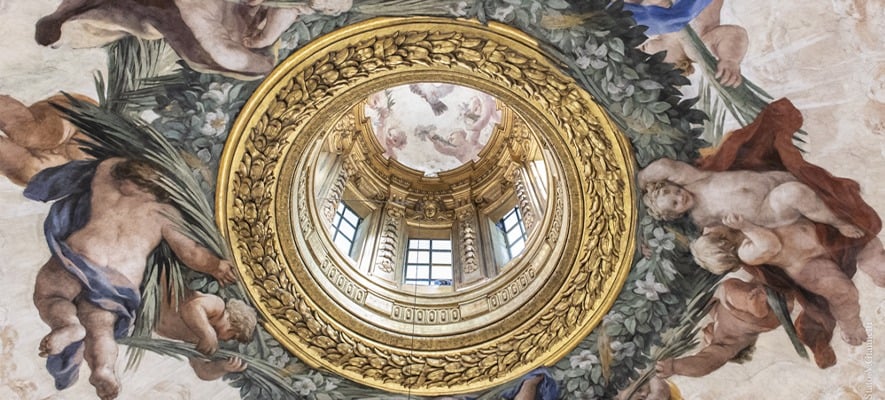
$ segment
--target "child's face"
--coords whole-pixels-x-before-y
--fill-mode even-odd
[[[227,311],[225,311],[224,315],[214,327],[216,331],[217,338],[220,340],[231,340],[235,339],[237,335],[230,322],[229,315]]]
[[[658,189],[655,200],[658,209],[680,215],[689,211],[694,205],[694,199],[691,193],[680,187],[675,185],[666,185]]]

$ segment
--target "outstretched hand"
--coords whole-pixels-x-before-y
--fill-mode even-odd
[[[738,87],[742,82],[742,77],[739,63],[731,60],[718,60],[717,69],[714,77],[723,85],[729,87]]]
[[[226,260],[221,260],[218,265],[216,272],[212,274],[215,279],[223,286],[236,282],[238,278],[231,263]]]

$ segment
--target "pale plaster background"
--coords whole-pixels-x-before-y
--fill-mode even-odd
[[[885,41],[885,5],[882,0],[818,0],[801,2],[735,1],[726,2],[725,19],[746,27],[751,37],[750,53],[743,65],[745,74],[773,95],[790,97],[806,118],[805,129],[811,133],[807,158],[837,174],[859,180],[866,198],[881,214],[885,214],[885,188],[878,183],[885,177]],[[781,330],[761,336],[753,361],[742,365],[729,365],[704,378],[675,378],[686,399],[878,399],[885,391],[881,371],[885,371],[885,289],[875,287],[863,273],[854,278],[862,296],[862,317],[867,324],[872,342],[853,349],[834,338],[839,364],[825,371],[798,358]],[[37,270],[49,256],[42,234],[42,221],[49,207],[23,199],[21,189],[0,176],[0,366],[0,399],[68,399],[95,398],[85,369],[78,385],[63,392],[56,392],[40,358],[36,357],[38,342],[47,331],[30,299]],[[40,16],[50,13],[59,2],[54,0],[20,1],[0,0],[0,33],[3,55],[0,59],[0,94],[9,94],[27,103],[45,98],[60,89],[95,96],[92,73],[105,67],[103,50],[40,47],[33,42],[34,23]],[[202,382],[195,378],[185,362],[149,355],[138,370],[122,373],[123,390],[120,399],[237,399],[236,391],[221,382]]]

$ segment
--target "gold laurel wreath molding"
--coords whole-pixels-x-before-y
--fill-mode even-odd
[[[555,362],[576,346],[601,320],[614,301],[627,276],[633,255],[636,220],[632,150],[598,104],[551,60],[529,36],[505,25],[439,18],[415,17],[375,19],[351,25],[314,40],[280,64],[255,92],[237,118],[222,155],[216,202],[217,219],[234,247],[233,256],[247,292],[262,315],[264,327],[286,348],[310,365],[380,389],[428,396],[475,392],[514,379],[539,366]],[[564,182],[555,186],[555,209],[539,237],[561,250],[538,294],[508,317],[509,325],[486,327],[457,335],[458,341],[425,337],[418,340],[371,325],[346,309],[339,300],[324,297],[315,280],[325,279],[324,271],[338,268],[316,241],[320,210],[313,198],[291,193],[310,186],[310,160],[302,156],[311,153],[349,110],[372,93],[388,87],[417,82],[446,82],[477,88],[508,104],[557,157]]]

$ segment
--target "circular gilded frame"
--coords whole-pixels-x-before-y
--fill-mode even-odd
[[[280,64],[245,104],[232,129],[221,158],[216,201],[217,218],[224,234],[234,246],[233,254],[244,288],[263,317],[264,327],[287,349],[313,367],[322,368],[364,384],[390,391],[432,396],[480,391],[520,376],[537,367],[557,361],[577,345],[599,322],[613,303],[628,274],[633,255],[637,210],[633,182],[634,160],[628,142],[593,99],[524,33],[501,24],[442,18],[377,18],[348,26],[312,41]],[[561,163],[565,211],[560,225],[557,234],[545,236],[562,251],[537,294],[508,317],[453,338],[427,336],[416,338],[384,331],[383,324],[361,321],[348,304],[323,291],[317,280],[326,279],[330,258],[318,249],[325,244],[309,239],[318,224],[317,208],[310,196],[296,196],[310,168],[305,149],[314,148],[346,113],[371,93],[393,85],[419,82],[446,82],[472,87],[497,97],[515,111]]]

